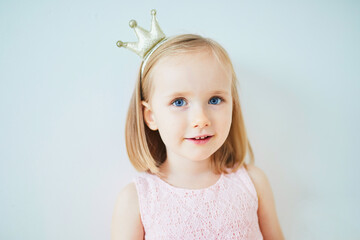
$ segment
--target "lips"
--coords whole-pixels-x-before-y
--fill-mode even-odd
[[[209,135],[206,134],[202,135],[196,136],[192,138],[189,139],[194,139],[198,140],[201,139],[205,139],[209,137],[212,137],[212,135]]]
[[[201,135],[191,138],[186,138],[186,140],[190,141],[196,144],[204,144],[208,142],[213,136],[214,135]]]

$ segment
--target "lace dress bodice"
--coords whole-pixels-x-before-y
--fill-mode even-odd
[[[206,239],[206,240],[247,239],[252,240],[263,239],[260,230],[257,217],[258,201],[256,190],[245,168],[242,167],[233,173],[222,174],[216,183],[208,188],[198,189],[187,189],[175,187],[169,184],[157,176],[146,172],[141,172],[134,179],[138,195],[141,220],[144,228],[145,238],[147,240]]]

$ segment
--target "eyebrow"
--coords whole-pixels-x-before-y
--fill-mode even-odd
[[[216,94],[214,95],[219,94],[222,95],[220,94],[226,95],[230,93],[227,91],[222,90],[218,90],[216,91],[211,92],[211,94]]]
[[[173,93],[165,96],[170,98],[174,97],[181,96],[191,95],[191,92],[177,92]],[[227,91],[221,90],[218,90],[210,92],[211,95],[227,95],[230,93]]]

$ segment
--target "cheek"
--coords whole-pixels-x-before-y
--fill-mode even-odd
[[[227,135],[230,129],[232,121],[232,108],[230,105],[228,108],[224,109],[224,111],[220,114],[215,115],[219,118],[218,119],[217,124],[219,125],[218,127],[222,129],[223,133]]]
[[[170,138],[177,137],[181,137],[183,134],[183,130],[185,129],[185,125],[184,118],[182,117],[178,114],[171,113],[170,111],[164,111],[166,112],[159,113],[156,115],[157,119],[157,123],[160,135],[162,137],[163,141],[165,141]]]

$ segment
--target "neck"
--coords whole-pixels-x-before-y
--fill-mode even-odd
[[[182,158],[178,156],[174,158],[168,156],[166,160],[160,167],[160,172],[165,175],[163,177],[165,181],[174,186],[177,187],[189,189],[202,189],[210,186],[216,183],[219,179],[219,175],[213,173],[210,167],[210,158],[196,161]]]
[[[160,167],[160,171],[168,178],[177,178],[196,179],[200,177],[206,177],[204,176],[214,175],[210,168],[210,158],[204,159],[205,160],[195,161],[191,160],[177,157],[168,156],[166,160]]]

